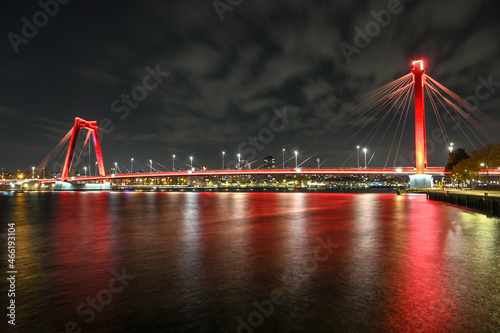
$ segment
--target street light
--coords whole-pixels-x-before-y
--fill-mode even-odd
[[[225,155],[225,151],[222,151],[222,170],[224,170]]]
[[[150,173],[152,173],[152,160],[151,159],[149,160],[150,164]]]
[[[367,148],[363,148],[364,155],[365,165],[365,170],[367,167],[367,162],[366,158]]]
[[[191,162],[190,167],[191,171],[193,168],[192,164],[193,160],[193,156],[190,156],[190,164]]]
[[[241,157],[240,153],[237,154],[238,160],[238,169],[241,169]]]
[[[34,172],[35,168],[33,165],[32,170],[32,179],[34,179]]]
[[[359,170],[360,165],[359,167],[359,153],[360,147],[359,145],[355,148],[357,148],[357,167]]]
[[[487,188],[488,192],[490,190],[489,179],[489,166],[487,162],[486,164],[487,176]],[[482,165],[484,168],[485,164],[485,163],[481,163],[481,167]]]
[[[298,168],[297,158],[298,154],[298,153],[295,149],[294,153],[295,155],[296,169]]]
[[[131,158],[131,166],[130,173],[133,173],[133,164],[134,158]]]
[[[95,174],[97,177],[97,169],[98,163],[96,160],[95,165]]]
[[[455,143],[451,142],[449,148],[449,152],[452,153],[454,148],[454,144]]]
[[[85,173],[85,178],[87,175],[87,168],[85,165],[84,169]]]
[[[113,163],[115,164],[115,174],[117,174],[118,173],[117,162]]]
[[[283,148],[283,169],[285,169],[285,148]]]
[[[172,156],[173,165],[172,163],[173,167],[173,171],[175,171],[175,159],[176,155],[174,153]]]

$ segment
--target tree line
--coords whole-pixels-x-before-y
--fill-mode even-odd
[[[472,174],[500,167],[500,143],[492,143],[482,148],[474,150],[469,154],[462,148],[458,148],[452,151],[448,155],[448,161],[445,167],[445,172],[448,172],[458,180],[466,181],[471,179]]]

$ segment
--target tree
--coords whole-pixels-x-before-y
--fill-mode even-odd
[[[451,151],[448,155],[448,161],[445,167],[445,171],[448,172],[452,171],[453,167],[459,163],[460,161],[465,160],[469,158],[469,156],[465,150],[466,149],[460,148],[455,149],[457,150]]]
[[[475,158],[470,157],[466,159],[460,160],[453,168],[450,172],[454,176],[456,180],[466,182],[472,178],[471,174],[472,175],[480,170],[480,166]]]
[[[462,148],[457,149],[456,153],[449,153],[448,164],[444,169],[452,174],[456,180],[466,181],[472,179],[471,175],[485,169],[492,169],[500,166],[500,144],[494,143],[496,144],[490,144],[480,149],[477,149],[471,152],[471,156],[469,157]],[[466,154],[467,158],[463,158]],[[451,164],[451,168],[447,169],[450,166]]]
[[[494,143],[495,144],[490,144],[480,149],[475,150],[471,154],[473,158],[477,161],[478,165],[484,162],[485,168],[491,169],[500,166],[500,144]]]

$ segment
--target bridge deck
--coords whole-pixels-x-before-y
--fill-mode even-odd
[[[168,177],[187,177],[202,176],[206,177],[223,176],[254,175],[343,175],[359,175],[374,174],[397,175],[407,175],[416,173],[416,169],[412,166],[407,168],[399,168],[353,169],[266,169],[244,170],[216,170],[194,171],[174,171],[151,173],[131,173],[99,176],[73,177],[69,180],[76,181],[86,181],[116,179],[139,178]],[[426,174],[444,176],[444,167],[430,167],[426,169]],[[54,180],[43,180],[46,181],[56,181]]]

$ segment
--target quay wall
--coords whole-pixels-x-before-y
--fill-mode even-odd
[[[437,201],[443,202],[463,207],[471,208],[484,213],[495,216],[500,216],[500,197],[494,196],[489,196],[485,191],[484,195],[461,193],[439,192],[432,192],[430,191],[426,193],[427,199]]]

